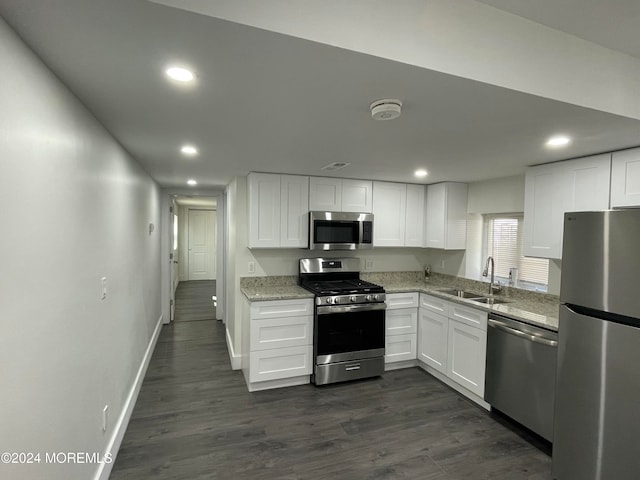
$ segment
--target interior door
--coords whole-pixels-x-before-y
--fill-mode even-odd
[[[190,210],[188,214],[188,257],[189,261],[188,270],[188,280],[206,280],[215,279],[215,248],[216,236],[215,211],[211,210]]]
[[[170,287],[170,321],[175,320],[175,292],[179,282],[178,261],[178,216],[174,212],[178,210],[174,203],[172,212],[170,214],[170,253]]]

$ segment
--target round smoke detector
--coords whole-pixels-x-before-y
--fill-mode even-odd
[[[370,107],[372,118],[376,120],[391,120],[400,116],[401,112],[402,102],[397,99],[381,99],[383,100],[378,100],[371,103]]]

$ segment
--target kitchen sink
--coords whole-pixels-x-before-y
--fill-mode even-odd
[[[481,298],[470,298],[470,300],[475,302],[482,303],[490,305],[499,304],[510,303],[510,301],[489,297],[485,297]]]
[[[446,289],[444,290],[439,290],[440,293],[444,293],[446,294],[455,296],[460,298],[473,299],[477,298],[482,297],[482,295],[477,293],[464,291],[465,290],[453,289]]]

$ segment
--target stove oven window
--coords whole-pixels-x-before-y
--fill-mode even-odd
[[[319,315],[317,321],[317,356],[385,348],[385,314],[384,310],[372,311],[340,313],[334,313],[326,315]]]

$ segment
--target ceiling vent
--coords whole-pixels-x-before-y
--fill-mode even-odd
[[[350,165],[350,163],[342,162],[333,162],[321,168],[321,170],[328,170],[326,171],[338,170]]]
[[[387,120],[391,120],[399,117],[401,114],[402,101],[395,99],[383,99],[372,102],[370,106],[371,114],[373,119],[382,121]]]

